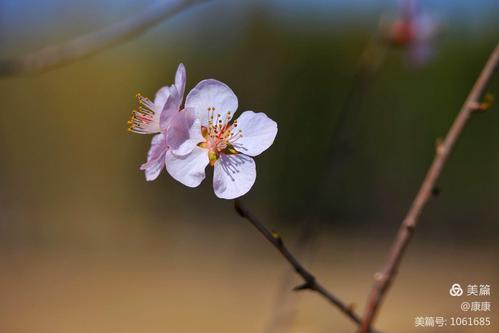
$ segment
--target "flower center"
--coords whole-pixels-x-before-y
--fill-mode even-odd
[[[233,123],[229,123],[232,118],[230,111],[226,113],[225,119],[223,121],[221,114],[218,113],[215,118],[215,107],[208,107],[209,116],[208,121],[208,127],[203,126],[201,130],[205,141],[200,144],[200,147],[208,149],[208,154],[211,166],[215,163],[221,153],[228,154],[236,154],[240,153],[233,147],[235,142],[242,137],[242,131],[237,128],[237,119]]]
[[[138,110],[133,110],[130,120],[128,122],[128,131],[141,134],[149,134],[159,132],[159,121],[155,106],[153,102],[139,93],[136,96],[139,105]]]

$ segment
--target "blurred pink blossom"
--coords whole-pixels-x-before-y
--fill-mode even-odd
[[[407,60],[410,65],[419,66],[426,64],[433,58],[435,51],[434,41],[441,30],[441,26],[437,20],[417,6],[415,1],[409,0],[404,0],[401,5],[401,12],[398,18],[387,25],[383,24],[383,34],[386,40],[395,46],[406,49],[405,55]]]

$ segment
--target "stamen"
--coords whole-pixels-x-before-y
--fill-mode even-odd
[[[139,105],[137,110],[133,110],[130,120],[128,122],[128,131],[140,134],[146,134],[155,133],[159,132],[159,124],[155,110],[155,104],[147,98],[138,93],[136,96]]]

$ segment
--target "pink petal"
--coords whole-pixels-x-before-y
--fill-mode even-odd
[[[204,140],[201,131],[201,127],[199,119],[196,118],[192,110],[186,108],[186,110],[178,112],[171,118],[169,126],[166,133],[166,141],[173,153],[180,156],[188,154],[193,150],[196,145]]]
[[[162,131],[166,131],[169,125],[170,118],[176,114],[180,109],[181,100],[182,96],[180,96],[175,86],[173,84],[169,89],[170,93],[166,101],[161,113],[159,121],[160,121],[160,127]]]
[[[147,181],[152,181],[156,179],[165,165],[165,157],[168,147],[166,144],[165,138],[163,134],[157,134],[152,138],[151,145],[147,155],[147,162],[141,165],[140,169],[145,171],[145,176]]]
[[[186,79],[186,71],[185,66],[181,63],[180,63],[177,70],[175,77],[175,86],[182,100],[185,91]]]
[[[159,99],[163,104],[161,106],[161,115],[159,119],[160,123],[161,130],[165,131],[168,126],[169,119],[174,115],[180,110],[183,99],[185,89],[186,79],[186,73],[185,66],[181,63],[178,67],[175,76],[175,84],[169,87],[165,87],[160,90],[162,92]]]
[[[154,103],[155,108],[159,114],[161,112],[167,100],[170,95],[170,88],[169,86],[165,86],[161,88],[160,88],[156,94],[155,96]]]

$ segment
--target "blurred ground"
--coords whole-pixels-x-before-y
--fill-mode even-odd
[[[139,247],[118,252],[108,251],[27,251],[2,254],[0,258],[0,331],[6,333],[76,333],[173,332],[180,333],[205,332],[262,332],[269,318],[277,286],[287,268],[275,251],[245,222],[234,216],[234,224],[217,228],[182,225],[175,232],[175,240],[160,244],[150,240],[156,247]],[[414,316],[442,316],[461,315],[458,300],[449,296],[448,291],[452,283],[471,284],[491,283],[492,293],[493,328],[438,328],[434,332],[495,332],[497,328],[496,313],[498,279],[497,244],[481,244],[481,248],[450,241],[444,246],[433,240],[428,241],[417,237],[410,249],[400,275],[382,310],[378,326],[388,332],[433,332],[429,329],[414,328]],[[329,288],[345,300],[353,301],[361,310],[371,283],[371,276],[380,266],[385,256],[386,242],[360,235],[352,242],[339,235],[323,235],[310,267]],[[291,294],[290,300],[297,303],[296,319],[290,324],[291,332],[354,332],[354,326],[318,296],[308,292]],[[477,312],[470,315],[491,315]]]

